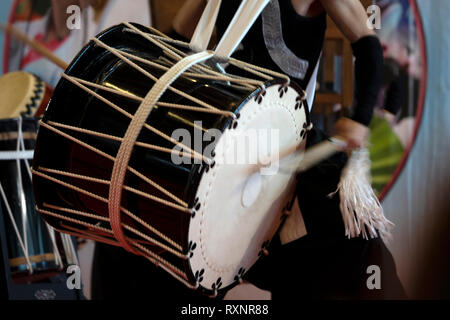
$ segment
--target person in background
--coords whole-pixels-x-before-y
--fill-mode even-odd
[[[131,21],[151,26],[151,14],[148,0],[134,0],[131,7],[129,1],[115,0],[50,0],[46,1],[32,0],[17,0],[13,8],[10,20],[11,24],[23,32],[29,37],[42,44],[63,60],[69,63],[90,39],[105,29],[123,21]],[[3,69],[3,73],[19,70],[23,70],[35,74],[52,86],[56,85],[63,70],[41,56],[13,37],[5,37]],[[77,6],[80,10],[80,17],[76,9],[70,6]],[[80,24],[75,23],[77,18]]]

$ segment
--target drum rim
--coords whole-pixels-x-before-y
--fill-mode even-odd
[[[247,103],[261,92],[262,88],[258,88],[250,93],[239,105],[235,110],[234,113],[236,115],[244,108]],[[193,284],[195,280],[194,270],[192,270],[190,261],[185,259],[184,263],[188,266],[186,266],[188,271],[187,274]],[[264,83],[265,88],[272,86],[286,84],[282,79],[273,79]],[[304,90],[294,81],[292,79],[288,85],[297,92],[299,96],[302,96]],[[217,290],[217,292],[224,292],[229,290],[233,288],[239,284],[239,280],[232,281],[232,283]],[[205,287],[200,283],[197,290],[205,294],[210,295],[214,293],[212,289]],[[310,111],[306,104],[302,109],[304,109],[305,116],[307,123],[310,123]],[[224,127],[222,131],[230,130],[229,125],[234,119],[229,119]],[[201,171],[201,175],[199,177],[200,180],[205,172],[206,167],[204,166]],[[189,241],[189,232],[186,232],[186,243],[190,242]],[[258,258],[252,266],[256,264],[262,258],[258,256]],[[189,229],[192,219],[190,219],[187,226]],[[198,185],[194,194],[195,196],[198,191]],[[193,204],[193,200],[190,204],[190,208]]]
[[[11,79],[7,79],[13,77],[21,77],[14,80],[22,82],[26,80],[26,86],[21,93],[23,96],[19,103],[15,107],[11,108],[10,113],[2,115],[2,118],[12,118],[23,115],[32,116],[34,113],[42,103],[47,91],[48,91],[46,83],[39,77],[34,74],[24,71],[20,70],[18,71],[10,72],[0,77],[6,83],[10,83]]]

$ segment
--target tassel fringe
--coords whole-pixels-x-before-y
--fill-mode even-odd
[[[375,238],[380,235],[383,240],[388,240],[392,239],[391,230],[395,225],[384,216],[383,209],[371,186],[369,151],[365,148],[354,150],[342,172],[340,181],[337,190],[328,196],[334,195],[339,190],[340,200],[340,208],[345,227],[345,235],[352,238],[362,235],[364,239]]]

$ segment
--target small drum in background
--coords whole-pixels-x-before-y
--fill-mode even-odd
[[[44,112],[53,91],[50,85],[47,84],[37,76],[23,71],[16,71],[0,76],[0,99],[1,103],[0,112],[0,119],[9,118],[13,118],[21,116],[24,117],[41,116]]]
[[[76,263],[76,256],[70,237],[58,234],[36,213],[35,204],[32,188],[30,161],[33,156],[33,151],[35,144],[38,126],[38,118],[0,119],[0,205],[2,222],[4,226],[11,274],[14,282],[31,282],[46,278],[56,273],[60,273],[64,265]]]
[[[55,230],[123,247],[134,253],[145,257],[191,288],[213,296],[219,291],[239,283],[246,272],[266,250],[292,201],[296,183],[295,168],[262,175],[255,162],[223,161],[231,154],[253,150],[251,156],[269,156],[272,149],[264,138],[252,141],[250,147],[239,149],[234,143],[244,142],[247,135],[273,132],[280,150],[294,146],[301,150],[310,122],[304,92],[286,76],[233,59],[228,62],[243,72],[238,75],[221,72],[207,63],[196,63],[185,71],[180,66],[197,57],[213,57],[208,51],[190,57],[188,44],[170,39],[151,28],[125,22],[106,30],[84,48],[65,72],[57,86],[41,123],[33,163],[33,178],[37,209]],[[149,104],[152,108],[148,118],[136,115],[149,98],[154,99],[153,91],[161,87],[161,79],[170,80],[171,85],[156,101]],[[141,118],[146,120],[136,138],[125,143],[131,121]],[[126,145],[132,147],[129,161],[122,165],[117,164],[117,156]],[[114,182],[116,169],[125,170],[123,183]],[[113,201],[109,196],[118,189],[122,194]],[[219,132],[221,136],[208,136],[212,131]],[[186,161],[174,162],[174,155]]]

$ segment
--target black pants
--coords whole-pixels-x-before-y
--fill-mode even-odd
[[[331,198],[327,196],[336,190],[342,168],[346,165],[347,157],[346,153],[338,153],[316,166],[298,176],[297,195],[308,234],[304,237],[282,246],[277,235],[273,240],[270,249],[270,255],[262,258],[247,274],[247,279],[259,287],[272,292],[272,298],[278,300],[293,298],[316,299],[401,299],[406,297],[402,285],[397,276],[395,264],[392,256],[380,238],[365,240],[361,238],[349,239],[344,235],[344,226],[339,207],[339,194]],[[367,268],[372,265],[380,267],[381,289],[370,290],[367,285],[367,279],[372,275],[367,273]],[[321,131],[313,129],[308,136],[307,148],[327,138]]]
[[[143,257],[134,255],[121,248],[100,243],[96,243],[95,247],[91,286],[92,300],[140,300],[145,299],[150,305],[164,300],[171,301],[208,301],[210,298],[201,295],[195,291],[190,289],[185,286],[162,269],[157,267],[149,261]]]

